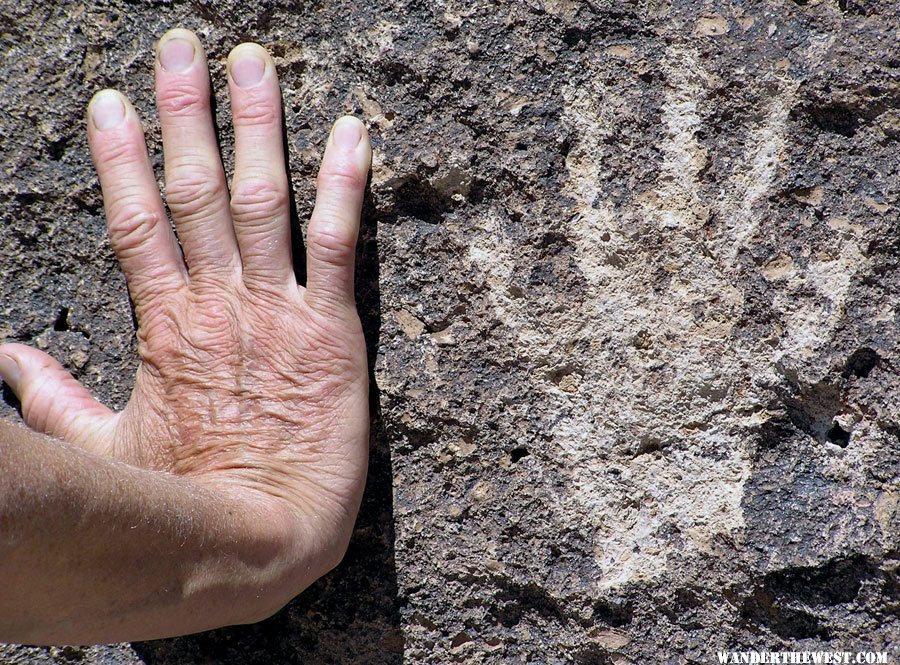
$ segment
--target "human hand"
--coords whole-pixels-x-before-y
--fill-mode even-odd
[[[114,90],[97,93],[89,108],[89,142],[102,187],[112,246],[125,273],[138,321],[138,350],[141,360],[132,397],[124,410],[116,414],[98,402],[49,355],[19,344],[0,345],[0,374],[20,398],[24,420],[30,427],[98,454],[154,471],[174,474],[287,517],[271,527],[289,529],[295,556],[308,573],[303,587],[338,562],[346,548],[361,498],[367,466],[368,394],[365,346],[353,296],[354,255],[362,200],[371,154],[366,130],[356,118],[340,118],[329,137],[318,179],[316,204],[307,232],[307,285],[298,287],[292,265],[289,217],[289,187],[283,153],[280,95],[273,59],[258,45],[244,43],[233,50],[227,63],[235,136],[235,170],[229,193],[210,113],[210,83],[202,46],[189,30],[172,30],[161,39],[156,65],[156,90],[165,158],[166,196],[184,254],[173,236],[147,155],[139,117],[125,98]]]

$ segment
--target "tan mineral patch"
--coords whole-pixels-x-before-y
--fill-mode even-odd
[[[455,344],[456,341],[452,330],[449,326],[448,328],[433,333],[429,335],[430,339],[439,346],[449,346]]]
[[[607,55],[620,58],[627,60],[631,59],[634,56],[635,52],[633,47],[628,45],[613,45],[606,48]]]
[[[875,515],[885,539],[886,542],[890,543],[896,538],[897,534],[891,527],[895,520],[897,513],[900,508],[900,492],[893,490],[887,490],[879,495],[875,503]]]
[[[393,124],[394,114],[385,114],[380,104],[361,87],[355,87],[354,94],[359,102],[366,117],[369,121],[377,124],[382,130],[389,129]]]
[[[790,273],[794,268],[794,263],[791,256],[780,254],[763,267],[761,271],[766,278],[771,281],[781,279]]]
[[[400,309],[394,312],[394,317],[406,336],[411,339],[418,337],[423,333],[426,325],[408,311]]]
[[[829,227],[837,231],[842,231],[856,233],[862,233],[865,229],[860,225],[852,224],[848,218],[841,216],[835,216],[827,218],[826,222]]]
[[[817,185],[812,187],[795,190],[792,195],[795,199],[799,201],[815,207],[820,205],[822,203],[824,196],[824,189],[820,186]]]
[[[880,202],[868,196],[863,196],[863,203],[869,208],[874,211],[879,213],[883,213],[887,212],[891,208],[888,204]]]
[[[749,30],[756,22],[756,18],[751,15],[744,15],[736,19],[738,23],[744,31]]]
[[[717,36],[725,34],[729,31],[728,21],[720,15],[716,14],[702,17],[698,21],[695,30],[696,34],[707,36]]]
[[[593,641],[606,649],[613,650],[617,650],[623,647],[629,643],[631,638],[628,634],[617,630],[600,630],[589,635]]]

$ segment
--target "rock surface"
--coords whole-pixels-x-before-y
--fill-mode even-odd
[[[92,92],[109,85],[129,94],[146,119],[149,147],[161,164],[152,95],[153,44],[168,26],[194,28],[209,49],[224,154],[232,154],[223,59],[240,40],[258,40],[276,55],[283,87],[288,142],[299,220],[310,213],[315,171],[329,123],[342,112],[358,113],[371,128],[376,152],[360,250],[359,301],[369,343],[375,402],[372,471],[362,516],[346,563],[268,622],[185,638],[90,649],[0,648],[0,661],[15,663],[649,663],[712,663],[717,649],[886,651],[900,658],[900,391],[897,308],[900,283],[898,140],[900,133],[900,6],[893,0],[648,0],[604,3],[572,0],[470,1],[131,1],[97,3],[0,0],[0,277],[0,337],[34,344],[54,354],[112,406],[126,402],[136,361],[127,291],[105,238],[101,198],[86,146],[83,111]],[[15,418],[15,400],[5,391],[1,416]]]

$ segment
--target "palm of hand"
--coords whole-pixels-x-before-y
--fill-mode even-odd
[[[20,398],[27,425],[87,450],[153,471],[171,473],[254,500],[281,502],[318,534],[323,547],[345,548],[365,481],[368,428],[368,392],[364,342],[353,299],[353,259],[370,150],[364,128],[356,119],[341,119],[329,138],[318,183],[317,202],[307,234],[308,284],[299,287],[291,269],[288,183],[283,163],[279,91],[272,60],[258,45],[239,45],[229,58],[229,80],[235,129],[236,165],[229,196],[209,112],[209,82],[202,49],[194,34],[178,29],[162,38],[157,66],[157,96],[165,150],[167,196],[184,256],[172,236],[147,157],[139,120],[127,100],[110,90],[98,94],[90,106],[89,139],[104,193],[111,242],[126,275],[137,315],[140,364],[131,401],[119,414],[100,404],[50,356],[16,343],[0,346],[0,372]]]

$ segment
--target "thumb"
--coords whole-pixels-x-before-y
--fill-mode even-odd
[[[18,344],[5,344],[0,347],[0,376],[20,400],[24,422],[32,429],[83,447],[93,452],[103,453],[105,434],[113,425],[115,413],[99,402],[51,356],[34,348]]]

